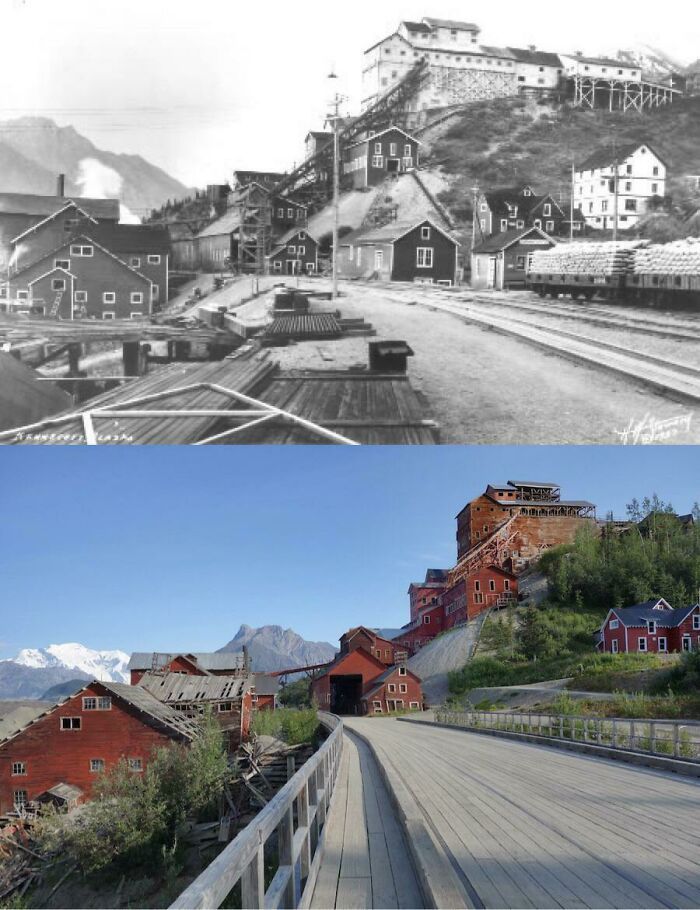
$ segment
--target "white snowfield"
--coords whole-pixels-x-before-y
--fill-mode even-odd
[[[16,657],[9,659],[16,663],[33,668],[49,668],[62,667],[79,670],[96,678],[116,682],[128,682],[129,678],[126,669],[130,656],[121,650],[108,650],[100,651],[89,648],[79,643],[52,644],[45,648],[23,648]]]

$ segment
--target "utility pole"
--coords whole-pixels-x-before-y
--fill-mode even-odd
[[[614,159],[613,164],[614,198],[613,221],[613,242],[617,242],[618,224],[618,196],[619,192],[618,169],[618,157],[616,143],[616,135],[613,133],[613,147]]]
[[[478,185],[472,186],[473,200],[472,236],[471,249],[472,253],[476,246],[476,233],[478,221],[477,210],[479,189]]]
[[[570,241],[573,241],[574,237],[574,201],[575,179],[575,164],[572,158],[571,177],[571,192],[570,194],[571,198],[570,207]]]
[[[339,142],[339,110],[343,96],[336,92],[332,103],[334,108],[333,123],[334,144],[333,155],[333,212],[332,257],[332,300],[336,301],[338,297],[338,282],[337,259],[339,239],[339,192],[340,176],[339,159],[340,155]],[[337,79],[337,74],[330,72],[328,79]]]

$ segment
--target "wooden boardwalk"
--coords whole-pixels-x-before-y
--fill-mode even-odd
[[[691,908],[700,906],[700,785],[694,780],[659,771],[508,740],[387,719],[348,719],[347,728],[359,730],[376,747],[382,764],[391,764],[420,805],[430,827],[445,849],[465,888],[465,905],[486,908]]]
[[[314,908],[358,908],[362,910],[373,908],[423,908],[422,898],[403,833],[374,759],[368,747],[356,737],[346,734],[340,771],[333,806],[327,822],[325,853],[310,906]]]

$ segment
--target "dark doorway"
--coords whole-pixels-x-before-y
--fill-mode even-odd
[[[359,675],[348,675],[346,676],[331,676],[331,711],[336,714],[347,715],[361,715],[362,677]]]
[[[387,169],[388,173],[393,174],[399,173],[400,169],[400,159],[396,158],[387,158]]]

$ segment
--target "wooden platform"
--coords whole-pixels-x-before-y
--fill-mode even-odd
[[[544,746],[517,743],[474,734],[383,719],[347,719],[348,729],[357,729],[376,746],[382,763],[392,765],[421,807],[425,817],[460,876],[465,889],[465,905],[489,908],[614,908],[700,907],[700,788],[697,782],[667,773],[559,751]]]
[[[404,837],[375,761],[366,745],[351,735],[346,734],[341,767],[334,803],[327,823],[326,850],[311,903],[311,908],[423,908],[421,894]]]

